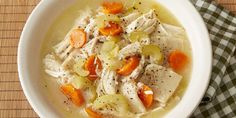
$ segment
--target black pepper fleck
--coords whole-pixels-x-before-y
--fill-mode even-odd
[[[95,37],[93,35],[89,35],[89,39],[93,39]]]

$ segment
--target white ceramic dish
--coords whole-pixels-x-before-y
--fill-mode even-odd
[[[41,75],[40,74],[40,50],[42,42],[47,31],[49,27],[58,15],[66,8],[72,4],[77,0],[42,0],[32,13],[29,18],[26,24],[22,33],[19,45],[18,52],[18,68],[21,84],[23,88],[25,95],[35,111],[37,112],[40,117],[45,118],[54,118],[63,117],[63,114],[53,108],[49,101],[46,98],[42,91],[42,86],[44,86],[40,84]],[[186,30],[191,44],[193,56],[193,66],[191,78],[189,85],[182,99],[166,116],[168,118],[184,118],[189,116],[194,110],[200,102],[203,96],[208,85],[211,71],[212,52],[211,47],[210,41],[207,30],[202,19],[191,3],[187,0],[156,0],[171,11],[180,22]],[[80,1],[84,3],[84,0]]]

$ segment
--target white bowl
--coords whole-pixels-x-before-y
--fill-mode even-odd
[[[40,57],[40,51],[41,45],[45,35],[49,28],[52,23],[60,13],[67,8],[77,0],[42,0],[32,13],[29,18],[25,26],[21,36],[18,51],[18,67],[19,75],[22,87],[27,98],[30,103],[39,116],[43,118],[54,118],[63,117],[64,115],[53,107],[51,103],[47,99],[43,93],[43,86],[41,83],[40,66],[41,62]],[[186,30],[191,44],[193,56],[193,66],[191,78],[189,85],[182,99],[165,117],[170,118],[184,118],[190,116],[193,111],[197,107],[201,100],[209,83],[211,70],[212,54],[210,39],[209,40],[208,32],[200,15],[189,1],[190,0],[156,0],[172,12],[175,16],[180,22]],[[82,3],[86,0],[81,0]]]

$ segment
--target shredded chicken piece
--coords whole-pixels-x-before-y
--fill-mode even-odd
[[[61,64],[63,64],[58,60],[60,59],[56,59],[56,56],[52,54],[48,54],[43,61],[45,66],[45,72],[54,77],[61,77],[64,73],[63,69]]]
[[[56,55],[52,54],[48,54],[43,61],[45,66],[45,72],[53,77],[58,78],[59,78],[58,81],[61,84],[69,83],[70,82],[72,78],[71,77],[70,71],[64,68],[63,68],[62,64],[58,58],[57,59]]]
[[[128,15],[121,18],[123,24],[126,26],[139,17],[140,17],[141,13],[138,11],[134,11],[134,12]]]
[[[135,113],[142,113],[146,111],[146,109],[142,102],[139,98],[137,92],[138,94],[138,89],[135,83],[136,82],[130,81],[126,81],[128,82],[123,82],[121,83],[120,92],[126,97],[129,102],[129,106],[131,107],[131,111]]]
[[[118,76],[115,71],[112,71],[106,68],[105,67],[102,71],[101,78],[99,81],[97,89],[97,93],[99,97],[100,96],[108,94],[115,94],[117,93],[118,85]]]
[[[94,54],[98,54],[101,48],[102,44],[98,42],[100,41],[98,40],[103,40],[104,38],[107,39],[103,36],[98,36],[100,37],[96,37],[89,41],[81,50],[82,52],[88,54],[88,56],[90,56]]]
[[[107,94],[104,88],[102,80],[97,80],[97,87],[96,92],[98,97],[100,97]]]
[[[99,31],[97,26],[96,28],[96,23],[94,19],[92,18],[90,18],[89,24],[86,26],[85,31],[87,33],[88,39],[91,39],[89,37],[91,36],[95,37],[99,36]]]
[[[71,32],[70,32],[66,35],[65,39],[55,46],[53,47],[55,48],[53,48],[57,56],[62,60],[66,59],[71,52],[73,51],[73,47],[70,46],[70,36]]]
[[[118,81],[117,82],[118,76],[115,71],[112,71],[108,69],[103,69],[101,77],[103,79],[101,80],[103,83],[104,89],[107,94],[115,94],[117,93],[117,89]]]
[[[151,34],[156,28],[159,23],[159,22],[156,15],[155,10],[151,10],[151,11],[141,16],[129,24],[126,29],[126,32],[129,33],[136,31],[142,31],[148,33],[146,34]]]
[[[142,53],[141,52],[141,44],[139,42],[135,42],[135,43],[130,44],[123,48],[119,51],[119,56],[121,59],[125,58],[129,56],[133,56],[134,55]]]

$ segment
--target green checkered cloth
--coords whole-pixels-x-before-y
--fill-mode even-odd
[[[236,54],[235,50],[236,46],[236,16],[215,2],[211,0],[190,0],[195,6],[202,16],[206,24],[209,31],[212,43],[213,53],[213,68],[210,83],[205,95],[201,103],[192,115],[191,117],[203,118],[207,117],[218,118],[236,118]]]

